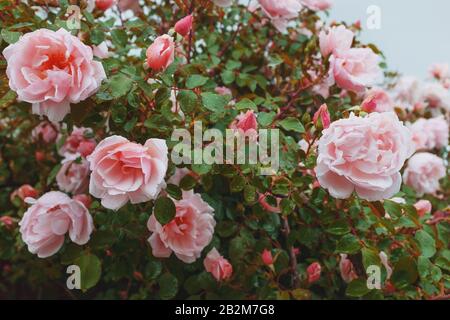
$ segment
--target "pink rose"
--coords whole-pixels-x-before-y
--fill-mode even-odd
[[[347,50],[338,50],[330,57],[330,67],[333,71],[334,78],[336,83],[340,88],[358,93],[364,91],[366,87],[372,86],[382,81],[383,79],[383,73],[379,65],[380,61],[380,57],[369,48],[352,48]]]
[[[231,277],[233,270],[232,266],[227,259],[220,255],[216,248],[213,248],[207,255],[204,261],[204,266],[206,271],[212,274],[217,281],[225,280]]]
[[[342,25],[332,27],[326,31],[322,30],[319,34],[319,39],[320,49],[323,56],[326,57],[338,51],[342,51],[349,50],[351,47],[353,42],[354,34],[353,32]]]
[[[175,32],[176,32],[184,37],[188,35],[192,28],[193,18],[192,14],[189,15],[177,21],[174,27]]]
[[[426,200],[419,200],[418,202],[414,204],[414,206],[416,210],[419,217],[423,217],[426,214],[431,212],[432,208],[430,201]]]
[[[331,7],[332,3],[330,0],[301,0],[301,3],[309,9],[315,11],[321,11],[329,9]]]
[[[449,64],[445,63],[435,63],[437,64],[433,64],[430,69],[430,74],[435,78],[439,80],[442,80],[450,77],[450,69]]]
[[[62,191],[74,194],[78,194],[83,193],[88,189],[89,181],[89,164],[86,159],[81,159],[80,162],[77,162],[77,156],[71,156],[73,157],[66,158],[62,161],[62,165],[59,171],[56,176],[56,180],[59,188]]]
[[[181,260],[186,263],[191,263],[200,257],[202,251],[212,240],[214,229],[216,223],[213,216],[214,209],[203,200],[199,194],[195,194],[191,191],[183,191],[183,195],[181,200],[175,200],[176,211],[176,215],[174,219],[163,226],[156,219],[154,214],[151,215],[147,224],[148,228],[152,233],[148,240],[152,248],[152,252],[155,257],[164,258],[168,257],[173,253]]]
[[[89,212],[83,204],[77,201],[72,199],[62,192],[53,191],[45,194],[37,200],[29,198],[26,200],[32,205],[25,213],[22,219],[19,223],[20,227],[20,231],[23,240],[27,245],[30,252],[37,255],[41,258],[45,258],[54,254],[60,249],[64,242],[65,235],[68,231],[71,241],[82,246],[87,243],[94,228],[93,221]]]
[[[91,128],[82,128],[74,127],[71,133],[64,142],[64,143],[58,152],[61,156],[77,155],[81,155],[82,157],[86,157],[92,153],[96,146],[96,140],[90,137],[93,133]]]
[[[134,204],[148,201],[156,198],[160,191],[165,185],[164,178],[168,165],[168,149],[165,141],[161,139],[148,139],[144,145],[132,142],[123,137],[115,135],[104,139],[97,146],[92,154],[87,158],[90,163],[91,176],[89,188],[90,194],[97,198],[101,198],[102,205],[108,209],[117,210],[130,201]]]
[[[300,11],[302,7],[300,0],[258,0],[260,6],[265,15],[269,17],[272,23],[278,31],[283,32],[287,31],[287,25],[290,20],[298,17]]]
[[[56,124],[51,123],[47,121],[42,121],[39,125],[34,128],[32,132],[32,136],[35,141],[41,140],[47,144],[52,143],[55,141],[58,135],[59,126]]]
[[[431,83],[427,83],[422,87],[421,94],[421,100],[428,104],[429,108],[442,108],[450,111],[450,96],[448,91],[442,84],[435,82]]]
[[[113,0],[95,0],[95,4],[98,9],[104,11],[105,11],[111,7],[112,7],[115,1]]]
[[[262,253],[261,254],[261,258],[262,260],[265,265],[272,265],[274,261],[273,260],[272,254],[270,250],[264,249]]]
[[[366,92],[364,100],[361,105],[361,109],[367,113],[374,112],[386,112],[393,111],[394,109],[393,101],[391,99],[388,93],[384,89],[380,88],[373,88]]]
[[[319,280],[320,279],[321,271],[321,265],[317,262],[315,262],[313,263],[307,267],[307,272],[309,285]]]
[[[349,283],[354,280],[358,278],[358,276],[353,265],[353,264],[350,259],[347,258],[347,254],[340,254],[341,258],[339,264],[340,273],[343,280],[347,283]]]
[[[34,188],[31,186],[27,184],[23,185],[13,192],[10,197],[11,201],[13,201],[15,197],[19,197],[22,200],[24,200],[29,197],[32,198],[36,198],[38,195],[38,191]]]
[[[325,129],[329,127],[331,122],[330,118],[330,114],[329,114],[327,105],[326,104],[322,104],[318,110],[315,113],[313,117],[313,121],[316,127],[318,126],[318,122],[320,118],[321,127]]]
[[[429,119],[419,118],[410,128],[413,135],[413,140],[415,144],[417,150],[432,150],[436,148],[442,148],[447,146],[449,137],[449,126],[447,121],[442,117],[443,116]]]
[[[393,90],[392,95],[396,105],[408,110],[414,110],[423,103],[421,95],[421,91],[422,83],[417,78],[413,77],[408,77],[406,76],[399,79]]]
[[[55,32],[47,29],[40,29],[24,35],[15,43],[4,49],[3,54],[8,64],[6,72],[9,79],[9,87],[18,94],[18,99],[31,103],[34,114],[45,115],[53,122],[61,121],[70,111],[70,103],[77,103],[86,99],[97,91],[102,81],[106,76],[102,64],[93,60],[92,49],[84,44],[78,39],[62,28]]]
[[[80,202],[88,209],[89,209],[92,203],[92,200],[90,196],[86,194],[78,194],[73,196],[73,199]]]
[[[320,185],[328,190],[333,197],[346,200],[354,190],[361,198],[371,201],[376,201],[389,198],[400,190],[401,176],[399,172],[407,158],[411,156],[414,150],[410,131],[399,120],[395,112],[378,113],[374,112],[365,117],[358,117],[351,114],[350,118],[338,120],[332,123],[329,128],[323,131],[323,136],[319,139],[317,166],[315,170]]]
[[[404,172],[403,177],[405,184],[413,188],[420,197],[424,194],[435,194],[440,188],[439,180],[446,176],[446,169],[443,159],[433,154],[424,152],[422,153],[418,153],[409,159],[407,167]]]
[[[256,116],[253,110],[248,110],[248,111],[244,113],[242,112],[238,115],[230,125],[230,128],[236,130],[242,130],[246,134],[248,130],[251,134],[256,134],[256,131],[258,127],[258,122],[257,124]],[[249,130],[253,130],[253,132],[251,131]]]
[[[215,90],[216,93],[220,95],[228,95],[232,96],[232,93],[230,89],[225,87],[216,87]]]
[[[148,66],[154,70],[157,71],[165,70],[174,60],[175,45],[174,44],[173,38],[166,34],[156,38],[154,42],[149,46],[146,53]]]
[[[92,46],[94,56],[95,56],[101,59],[105,59],[109,57],[110,55],[108,49],[108,47],[105,41],[104,41],[97,46],[95,45]]]

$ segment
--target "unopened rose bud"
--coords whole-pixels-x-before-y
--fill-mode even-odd
[[[311,284],[319,280],[320,279],[321,271],[321,265],[317,262],[315,262],[313,263],[307,267],[308,281]]]
[[[12,202],[15,197],[19,197],[22,200],[26,200],[24,199],[28,197],[33,198],[37,198],[38,196],[38,191],[34,188],[31,186],[27,184],[25,184],[20,187],[11,194],[11,200]]]
[[[174,28],[176,32],[184,37],[188,35],[192,28],[193,17],[192,14],[189,15],[181,19],[175,24]]]
[[[96,7],[100,10],[105,11],[111,7],[114,3],[116,1],[112,0],[97,0],[95,1]]]
[[[324,105],[321,105],[317,112],[314,114],[313,119],[313,123],[314,123],[316,127],[320,126],[318,121],[320,120],[321,127],[325,129],[329,127],[331,122],[330,118],[330,114],[329,114],[327,105],[326,104],[322,104]]]
[[[273,260],[272,254],[270,250],[264,249],[262,253],[261,254],[261,258],[264,264],[267,265],[272,265],[274,261]]]

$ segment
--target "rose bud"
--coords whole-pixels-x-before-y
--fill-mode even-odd
[[[322,126],[322,128],[327,129],[330,125],[331,121],[330,119],[330,115],[328,111],[328,108],[326,104],[322,104],[318,110],[314,115],[313,117],[313,121],[316,127],[321,126],[317,124],[319,119]]]
[[[321,271],[321,265],[317,262],[315,262],[313,263],[307,267],[308,281],[311,284],[319,280],[320,279]]]
[[[115,1],[113,0],[95,0],[96,9],[97,7],[100,10],[105,11],[111,7],[112,7]]]
[[[272,254],[270,250],[264,249],[261,255],[261,258],[264,264],[267,265],[272,265],[274,261],[273,260]]]
[[[12,202],[15,197],[19,197],[22,200],[26,200],[24,199],[28,197],[33,198],[37,198],[38,196],[38,191],[31,186],[27,184],[25,184],[20,187],[11,194],[11,200]]]
[[[154,42],[149,46],[146,52],[147,62],[148,66],[154,70],[157,71],[165,70],[174,60],[175,45],[174,44],[173,38],[166,34],[156,38]]]
[[[174,28],[176,32],[184,37],[188,35],[192,28],[193,17],[192,14],[189,15],[183,18],[176,22]]]
[[[418,202],[414,204],[414,207],[416,208],[417,214],[420,216],[418,217],[422,217],[426,214],[431,212],[432,208],[430,201],[426,200],[419,200]]]

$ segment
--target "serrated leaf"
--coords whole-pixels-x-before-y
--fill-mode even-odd
[[[155,202],[154,207],[154,211],[155,217],[160,224],[164,225],[173,220],[176,214],[176,210],[174,202],[169,198],[167,197],[159,197]]]

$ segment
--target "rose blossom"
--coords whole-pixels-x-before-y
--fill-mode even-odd
[[[172,37],[166,34],[156,38],[154,42],[149,46],[146,52],[147,62],[148,66],[154,70],[157,71],[165,70],[174,60],[175,45]]]
[[[430,68],[430,74],[435,78],[439,80],[445,79],[450,77],[450,68],[448,64],[446,63],[435,63],[437,64],[433,64]]]
[[[24,185],[23,185],[13,192],[10,197],[10,198],[12,202],[15,197],[19,197],[22,201],[23,200],[28,197],[35,198],[38,196],[38,191],[30,185],[26,184]]]
[[[449,126],[447,121],[442,117],[443,116],[429,119],[420,118],[411,125],[410,129],[413,135],[413,140],[415,144],[417,150],[432,150],[436,148],[442,148],[447,146],[449,137]]]
[[[164,258],[168,257],[173,253],[181,260],[186,263],[191,263],[200,257],[202,250],[211,242],[214,231],[214,228],[216,223],[213,216],[214,209],[203,200],[199,194],[196,194],[192,191],[183,191],[183,195],[181,200],[174,200],[176,208],[176,215],[174,219],[163,226],[157,220],[153,213],[148,220],[147,227],[152,233],[148,240],[152,248],[152,253],[155,257]]]
[[[261,254],[261,258],[262,260],[265,265],[272,265],[274,261],[273,260],[272,254],[270,250],[264,249],[262,253]]]
[[[409,159],[407,167],[404,172],[403,177],[405,184],[413,188],[420,197],[424,194],[434,194],[440,189],[439,180],[446,176],[446,168],[442,159],[434,154],[423,152],[422,153],[418,153]]]
[[[317,262],[315,262],[311,264],[307,267],[308,282],[311,284],[319,280],[320,279],[321,271],[321,265]]]
[[[432,208],[430,201],[426,200],[419,200],[418,202],[414,204],[414,206],[416,210],[419,217],[423,217],[426,214],[431,212]]]
[[[341,260],[340,258],[339,267],[340,273],[343,280],[347,283],[349,283],[354,280],[358,278],[358,276],[353,265],[353,264],[349,258],[348,260],[347,254],[340,254]]]
[[[315,11],[321,11],[329,9],[331,7],[332,3],[330,0],[301,0],[301,3],[309,9]]]
[[[423,87],[421,91],[421,99],[428,103],[429,107],[434,108],[443,108],[450,111],[450,96],[448,91],[443,85],[439,83],[434,82],[432,83],[426,83]]]
[[[92,129],[90,128],[79,127],[74,127],[71,133],[64,142],[62,146],[58,151],[59,154],[66,157],[72,155],[81,155],[82,157],[86,157],[92,153],[95,148],[96,144],[95,139],[86,137],[92,135]]]
[[[90,164],[91,175],[89,189],[91,195],[100,199],[103,206],[109,209],[118,210],[129,201],[134,204],[148,201],[156,198],[162,188],[165,186],[164,177],[166,173],[168,164],[168,150],[165,140],[159,139],[148,139],[144,145],[132,142],[121,136],[114,135],[104,139],[97,146],[92,154],[87,157]]]
[[[392,95],[395,104],[405,109],[412,110],[418,109],[423,102],[421,99],[421,90],[422,84],[419,79],[413,77],[405,76],[399,79],[393,90]]]
[[[32,132],[32,136],[34,140],[41,140],[47,144],[52,143],[55,141],[58,135],[59,126],[58,126],[47,121],[42,121],[39,125],[34,128]]]
[[[329,114],[327,105],[326,104],[322,104],[318,110],[315,113],[313,117],[313,122],[316,126],[317,128],[318,124],[318,123],[319,118],[321,122],[321,126],[325,129],[329,127],[331,122],[330,118],[330,114]]]
[[[288,21],[292,19],[297,18],[299,13],[302,8],[300,0],[257,0],[265,15],[269,17],[272,23],[279,32],[286,32],[287,28]]]
[[[86,194],[78,194],[73,196],[73,199],[78,201],[82,203],[88,209],[89,209],[92,203],[92,200],[90,196]]]
[[[25,213],[22,219],[19,223],[20,227],[20,231],[23,240],[27,245],[30,252],[37,255],[41,258],[45,258],[54,254],[60,249],[63,244],[65,235],[68,231],[71,241],[77,244],[82,245],[87,243],[94,228],[93,221],[91,216],[86,208],[82,203],[72,199],[64,193],[56,191],[52,191],[45,194],[37,200],[29,198],[26,200],[32,205]]]
[[[220,255],[220,253],[214,247],[207,255],[204,261],[204,266],[206,271],[212,274],[217,281],[225,280],[231,277],[233,271],[232,266],[227,259]]]
[[[361,105],[361,109],[366,112],[370,113],[371,112],[386,112],[393,111],[394,107],[393,102],[388,93],[384,89],[380,88],[372,88],[366,92],[364,100]]]
[[[83,193],[88,189],[89,181],[89,164],[86,159],[82,159],[78,164],[77,160],[78,156],[73,156],[66,158],[62,161],[62,165],[59,171],[56,176],[56,180],[59,188],[62,191],[74,194],[78,194]]]
[[[242,130],[246,134],[248,130],[251,133],[256,133],[257,127],[258,129],[258,124],[256,118],[256,116],[253,110],[248,110],[248,111],[244,113],[242,112],[238,115],[230,125],[230,128],[236,130]],[[250,131],[253,130],[254,132]]]
[[[325,57],[340,50],[342,51],[350,49],[353,41],[354,36],[353,32],[342,25],[338,26],[334,26],[327,30],[322,30],[319,34],[319,42],[320,46],[321,54]]]
[[[232,93],[230,89],[226,87],[221,87],[219,86],[215,88],[215,92],[220,95],[228,95],[232,96]]]
[[[60,28],[57,32],[46,29],[40,29],[23,35],[15,44],[10,45],[4,49],[3,54],[7,62],[7,68],[6,73],[9,79],[9,87],[18,94],[18,99],[32,104],[33,113],[47,116],[51,122],[60,122],[70,111],[70,103],[77,103],[86,99],[97,91],[102,81],[106,76],[102,64],[93,60],[92,48],[83,44],[77,37],[71,35],[68,31]]]
[[[192,28],[193,17],[192,14],[189,15],[183,18],[176,22],[174,29],[176,32],[184,37],[188,35]]]
[[[358,93],[364,91],[366,87],[372,86],[382,81],[383,79],[383,73],[379,65],[380,61],[380,57],[369,48],[352,48],[348,50],[338,50],[330,57],[330,67],[333,71],[334,78],[336,83],[340,88]]]
[[[110,55],[108,49],[107,43],[104,41],[97,46],[95,45],[92,46],[94,56],[95,56],[101,59],[105,59],[109,57]]]
[[[319,139],[317,166],[315,170],[320,185],[328,190],[333,197],[346,200],[354,190],[361,198],[371,201],[376,201],[389,198],[399,191],[401,183],[401,176],[399,172],[407,158],[411,156],[414,150],[410,131],[398,119],[397,115],[393,112],[377,113],[370,113],[367,117],[358,117],[351,114],[349,118],[332,122],[329,128],[323,131],[323,136]]]

